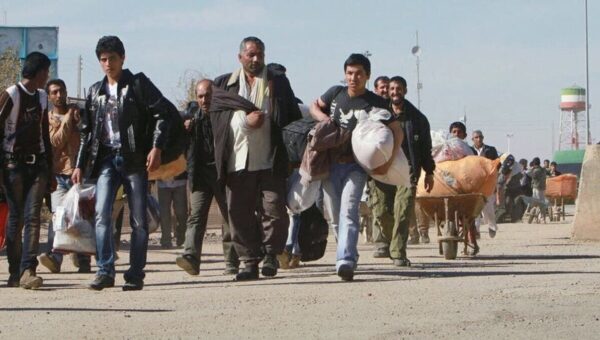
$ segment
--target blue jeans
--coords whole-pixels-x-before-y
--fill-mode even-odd
[[[325,200],[331,210],[332,224],[337,224],[337,254],[336,269],[343,264],[348,264],[355,268],[359,257],[357,246],[360,226],[359,219],[359,206],[364,187],[368,176],[362,168],[356,163],[350,163],[344,164],[334,163],[331,167],[329,177],[323,181],[323,186],[325,193]]]
[[[12,162],[4,168],[3,180],[9,211],[9,215],[6,232],[6,249],[9,265],[9,275],[20,277],[27,268],[35,271],[38,264],[37,257],[39,249],[40,223],[40,214],[44,195],[46,191],[49,177],[49,171],[46,161],[43,157],[39,157],[36,163],[31,165],[18,162]]]
[[[147,195],[148,185],[147,172],[144,170],[128,174],[123,167],[123,158],[118,155],[110,155],[101,162],[96,188],[95,222],[96,236],[97,275],[107,275],[114,278],[115,274],[114,256],[115,248],[115,241],[113,236],[112,211],[118,187],[122,184],[128,200],[130,215],[130,223],[132,230],[130,246],[130,267],[124,274],[125,281],[140,280],[145,277],[144,270],[146,262],[148,238],[147,211]]]
[[[291,223],[289,227],[288,236],[285,249],[289,253],[293,255],[301,255],[301,251],[298,240],[299,228],[300,230],[301,214],[293,214]]]

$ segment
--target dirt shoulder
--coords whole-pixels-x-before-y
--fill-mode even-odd
[[[96,293],[84,287],[93,277],[89,274],[78,274],[68,259],[63,266],[63,273],[51,274],[41,267],[38,272],[44,279],[44,287],[37,292],[5,287],[8,269],[5,255],[0,258],[0,338],[285,338],[416,339],[446,338],[489,339],[596,338],[600,332],[600,244],[571,241],[570,223],[550,224],[502,224],[495,239],[489,239],[487,233],[482,233],[481,252],[476,258],[461,257],[451,262],[438,255],[436,237],[427,245],[410,246],[408,254],[414,266],[402,269],[392,266],[390,260],[371,258],[373,245],[361,244],[359,266],[354,282],[344,283],[334,273],[335,249],[331,240],[326,256],[317,262],[303,264],[299,269],[283,271],[275,278],[236,284],[230,276],[224,276],[221,249],[219,242],[206,242],[200,276],[192,277],[179,270],[173,261],[181,249],[163,250],[151,244],[148,259],[146,286],[142,292],[123,292],[121,288],[128,255],[121,250],[116,287]]]

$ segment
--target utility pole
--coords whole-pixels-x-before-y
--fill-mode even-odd
[[[421,53],[421,49],[419,45],[418,36],[418,31],[416,31],[416,45],[412,48],[411,53],[416,57],[417,77],[417,94],[418,98],[417,105],[418,109],[420,110],[421,101],[421,97],[420,95],[422,87],[423,87],[421,82],[420,81],[420,59],[419,57]]]
[[[512,133],[508,133],[506,134],[507,140],[507,153],[510,153],[510,146],[511,138],[515,135]]]
[[[589,97],[590,99],[589,90],[589,63],[588,58],[589,60],[588,53],[588,9],[587,0],[585,0],[585,40],[586,38],[585,47],[585,53],[586,75],[586,145],[591,145],[590,121],[589,108],[590,108]]]
[[[82,81],[82,72],[83,66],[82,61],[82,57],[80,54],[78,58],[77,75],[77,98],[83,98],[81,97]]]

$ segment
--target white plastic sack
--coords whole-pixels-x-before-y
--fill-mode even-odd
[[[295,214],[299,214],[314,205],[318,197],[321,186],[321,181],[314,181],[306,183],[307,182],[301,180],[302,178],[298,172],[294,171],[288,179],[287,207]]]
[[[383,175],[370,174],[370,176],[378,181],[388,184],[392,185],[410,187],[410,167],[407,159],[401,147],[400,148],[389,169],[387,173]]]
[[[381,122],[366,119],[359,122],[352,133],[352,146],[356,161],[368,172],[373,170],[386,163],[392,156],[394,143],[393,134],[391,130]]]
[[[74,184],[69,190],[66,195],[62,206],[58,206],[55,214],[53,218],[53,227],[55,231],[62,231],[75,229],[75,234],[80,233],[79,229],[93,228],[93,223],[95,212],[95,185],[88,185]]]
[[[444,130],[431,130],[430,132],[432,143],[432,156],[433,156],[437,155],[440,151],[443,145],[446,141],[446,134]]]
[[[81,226],[77,229],[61,230],[55,231],[55,234],[53,244],[53,251],[61,253],[70,253],[72,252],[92,255],[96,253],[95,230],[89,225],[85,226]]]
[[[440,148],[435,151],[438,152],[434,154],[432,149],[432,154],[433,158],[436,163],[453,160],[458,160],[470,155],[474,155],[473,151],[467,143],[460,139],[456,137],[452,137],[444,142]]]

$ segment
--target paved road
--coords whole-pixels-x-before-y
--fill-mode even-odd
[[[600,244],[571,241],[569,223],[543,225],[502,224],[496,238],[491,241],[486,233],[482,235],[480,255],[475,258],[462,257],[453,261],[444,260],[437,252],[437,244],[411,246],[408,253],[414,265],[406,270],[393,267],[390,260],[371,258],[372,245],[362,244],[359,268],[354,282],[346,283],[333,274],[335,253],[332,241],[324,258],[292,271],[281,271],[276,278],[244,283],[232,282],[231,277],[221,275],[223,267],[220,245],[214,241],[207,241],[200,276],[190,277],[175,266],[174,259],[180,249],[165,251],[152,244],[148,259],[146,286],[141,292],[122,292],[120,286],[123,282],[121,274],[117,278],[117,287],[100,292],[88,291],[84,286],[93,277],[76,273],[70,263],[65,263],[63,274],[52,274],[39,270],[45,280],[43,288],[37,291],[0,287],[0,338],[258,338],[431,339],[435,338],[486,339],[585,339],[598,338],[600,333]],[[7,260],[3,254],[0,258],[0,283],[7,280]],[[126,269],[127,254],[121,250],[118,271]]]

